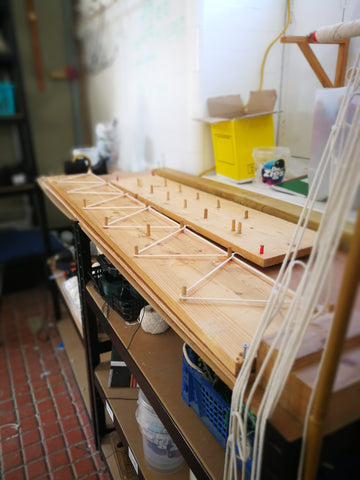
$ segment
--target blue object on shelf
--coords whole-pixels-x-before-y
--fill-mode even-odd
[[[29,256],[44,255],[45,251],[42,231],[39,229],[32,229],[30,230],[13,230],[0,233],[0,263],[4,264],[10,261]],[[62,244],[50,233],[50,241],[51,253],[58,252],[64,248]]]
[[[220,444],[225,449],[229,430],[230,412],[230,404],[219,394],[202,374],[188,362],[183,353],[182,386],[182,397],[186,404],[192,408]],[[184,347],[190,361],[195,365],[197,364],[198,355],[185,343]],[[252,453],[245,463],[245,478],[249,480],[252,464]],[[251,446],[253,441],[253,435],[249,435],[249,439]],[[237,467],[241,470],[241,462],[239,459]]]
[[[229,423],[230,405],[216,392],[203,375],[190,365],[183,354],[182,398],[187,405],[191,406],[196,413],[211,432],[222,446],[225,449],[228,433]],[[196,355],[188,345],[186,345],[187,353],[191,361],[196,365]]]
[[[14,84],[7,82],[0,82],[0,116],[5,116],[12,115],[15,113],[14,90]]]

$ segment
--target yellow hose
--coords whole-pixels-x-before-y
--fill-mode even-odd
[[[290,0],[287,0],[287,19],[285,27],[283,29],[269,45],[266,50],[263,59],[261,67],[260,81],[259,90],[262,90],[263,82],[264,70],[267,56],[271,48],[285,32],[287,29],[289,25],[290,21]]]

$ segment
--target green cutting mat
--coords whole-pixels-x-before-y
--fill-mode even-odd
[[[302,176],[298,177],[287,180],[284,181],[272,186],[272,188],[278,191],[304,197],[307,197],[308,193],[308,178],[307,174]]]

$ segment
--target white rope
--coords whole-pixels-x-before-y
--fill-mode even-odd
[[[356,107],[351,124],[347,124],[348,109],[360,80],[359,68],[354,68],[355,74],[347,89],[317,171],[287,254],[281,268],[263,315],[240,371],[233,391],[230,420],[229,435],[226,450],[224,473],[224,480],[237,479],[237,452],[246,452],[248,424],[247,419],[252,401],[263,374],[273,355],[274,349],[279,349],[258,410],[253,449],[253,465],[251,473],[251,480],[260,479],[266,425],[279,399],[309,324],[315,317],[319,299],[324,287],[328,282],[328,299],[331,285],[328,281],[335,256],[347,216],[351,208],[360,183],[360,101]],[[293,299],[285,313],[280,311],[283,321],[251,387],[245,404],[244,399],[250,376],[252,366],[262,339],[269,325],[279,312],[287,291],[295,265],[300,263],[295,260],[303,235],[308,224],[318,191],[324,178],[325,171],[331,167],[333,171],[330,181],[329,197],[308,262],[303,267],[303,273]],[[303,454],[299,467],[299,476],[302,468]],[[359,64],[359,55],[355,65]]]
[[[167,235],[139,250],[135,256],[148,257],[155,257],[153,258],[162,257],[178,257],[176,258],[185,257],[212,257],[225,256],[227,255],[224,250],[214,244],[198,234],[192,231],[185,225],[181,227]],[[180,253],[172,254],[143,254],[143,252],[155,246],[176,235],[182,232],[186,233],[195,237],[201,242],[209,246],[217,251],[217,253],[194,253],[178,254]]]
[[[89,184],[92,183],[102,184],[106,183],[106,181],[100,177],[96,176],[90,171],[89,173],[89,171],[85,173],[69,175],[65,176],[59,180],[59,183],[84,183],[84,179],[81,177],[85,177],[89,176],[91,179],[91,181],[85,182]]]
[[[85,206],[84,209],[92,209],[107,208],[111,208],[111,206],[99,207],[99,206],[116,199],[125,197],[124,196],[124,194],[115,194],[115,196],[113,192],[111,192],[112,197],[101,200]],[[118,208],[120,207],[116,207],[114,208]],[[88,192],[91,193],[93,192]]]
[[[337,40],[356,36],[360,36],[360,19],[352,21],[346,22],[341,22],[333,25],[327,26],[323,26],[319,28],[311,34],[313,40],[318,43],[326,43]]]

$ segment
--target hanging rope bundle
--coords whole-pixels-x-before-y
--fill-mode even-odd
[[[248,418],[252,401],[266,368],[272,360],[274,364],[259,406],[252,450],[253,458],[251,480],[261,479],[261,467],[266,425],[277,404],[298,352],[309,324],[327,308],[326,301],[322,311],[318,311],[319,297],[327,287],[329,296],[331,284],[326,284],[331,276],[331,270],[344,226],[360,184],[360,103],[359,99],[360,71],[360,53],[353,68],[355,73],[348,86],[317,170],[287,254],[283,263],[261,320],[247,354],[233,390],[229,433],[226,450],[224,473],[224,480],[237,480],[237,462],[242,461],[243,472],[249,449],[248,434]],[[324,180],[326,170],[331,172],[329,196],[311,254],[306,265],[296,259],[298,250],[313,209],[319,189]],[[249,382],[252,367],[262,340],[271,322],[280,312],[283,321],[250,389]],[[303,274],[292,300],[287,309],[282,310],[294,268],[297,264],[303,267]],[[248,397],[245,403],[245,390],[249,390]],[[273,354],[276,348],[278,352],[275,361]],[[299,468],[299,477],[302,470],[301,458]],[[354,112],[349,121],[349,111]]]
[[[348,22],[341,22],[333,25],[320,27],[320,28],[310,34],[309,36],[313,42],[320,43],[326,43],[341,39],[348,38],[360,35],[360,20],[356,20]]]

